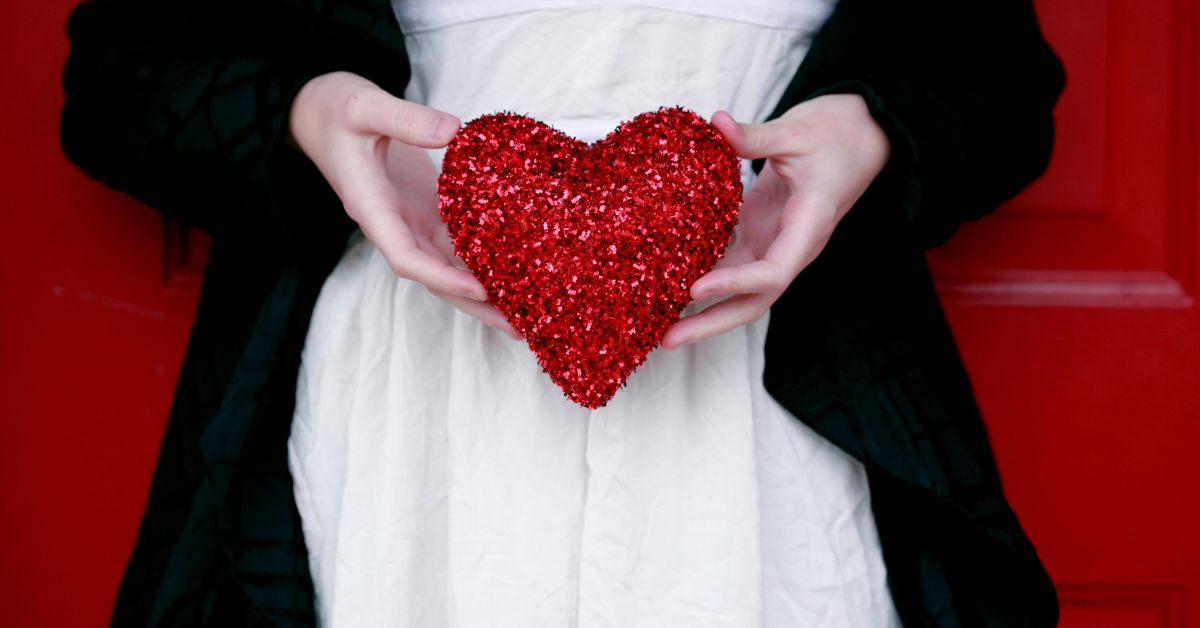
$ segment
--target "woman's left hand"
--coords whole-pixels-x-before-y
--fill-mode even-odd
[[[696,301],[723,299],[699,313],[682,318],[666,333],[661,347],[670,349],[713,336],[761,318],[798,275],[821,252],[841,219],[862,195],[887,162],[891,150],[887,136],[873,118],[861,96],[853,94],[829,94],[800,103],[779,118],[760,124],[739,124],[726,112],[718,110],[711,120],[741,158],[766,158],[765,166],[745,196],[739,215],[736,240],[716,266],[692,285],[691,294]]]

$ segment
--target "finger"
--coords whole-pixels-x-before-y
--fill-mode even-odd
[[[786,185],[769,163],[744,195],[744,201],[739,210],[739,216],[734,239],[730,244],[725,254],[714,267],[720,268],[752,262],[761,257],[769,240],[778,229],[778,217],[787,198],[787,190]]]
[[[771,293],[776,295],[781,294],[793,277],[789,268],[780,266],[777,262],[767,259],[713,270],[696,281],[691,288],[691,294],[694,299],[699,300],[733,294]]]
[[[456,254],[455,248],[453,242],[444,226],[435,232],[431,238],[431,244],[446,260],[450,264],[458,268],[467,269],[467,266],[464,260]]]
[[[714,336],[759,319],[766,313],[776,297],[769,295],[753,294],[739,296],[720,302],[697,314],[683,318],[673,325],[664,337],[661,344],[664,349],[673,349],[688,343]]]
[[[713,270],[699,278],[691,287],[690,294],[697,300],[722,297],[732,294],[760,293],[780,295],[794,279],[820,252],[829,238],[832,228],[822,217],[828,213],[819,200],[807,200],[790,198],[783,217],[778,222],[777,230],[761,259],[753,259],[746,262],[715,266]],[[739,257],[743,259],[748,255],[740,252]]]
[[[416,281],[430,288],[479,302],[486,302],[487,297],[486,291],[472,273],[466,270],[454,267],[438,254],[424,250],[418,246],[403,248],[391,254],[381,249],[397,275]]]
[[[717,260],[710,272],[720,269],[749,263],[757,260],[750,246],[745,244],[736,244],[729,247],[721,258]]]
[[[727,111],[716,111],[712,118],[712,123],[722,134],[739,156],[752,159],[764,158],[786,153],[792,148],[789,144],[792,137],[791,129],[775,121],[769,121],[765,123],[738,123]]]
[[[779,231],[764,255],[764,259],[773,261],[781,267],[792,269],[796,275],[817,256],[828,240],[836,223],[833,213],[822,199],[814,195],[804,195],[796,194],[790,198],[780,220]]]
[[[788,198],[789,190],[787,182],[778,172],[772,163],[768,162],[764,166],[760,173],[756,176],[749,189],[745,192],[740,213],[750,213],[759,211],[776,210],[782,207]]]
[[[505,316],[492,304],[468,299],[431,289],[432,293],[453,305],[458,309],[469,315],[478,319],[490,327],[499,330],[515,340],[522,340],[523,336],[510,324]]]
[[[416,243],[421,251],[436,263],[442,265],[443,274],[447,270],[459,280],[464,280],[470,287],[470,291],[466,294],[459,294],[464,298],[476,301],[487,301],[487,291],[477,277],[467,268],[467,264],[454,255],[454,251],[444,252],[432,238],[424,237],[417,237]],[[441,291],[450,294],[455,294],[447,289],[433,286]]]
[[[510,324],[506,317],[492,304],[488,302],[465,298],[434,289],[429,289],[432,293],[449,302],[459,309],[472,316],[479,319],[489,326],[503,332],[516,340],[522,340],[523,336]],[[422,240],[422,246],[429,254],[446,257],[431,240]],[[453,257],[452,251],[449,255]]]
[[[356,198],[346,201],[357,205],[354,214],[365,235],[378,248],[397,275],[416,281],[432,289],[479,301],[486,301],[487,295],[483,287],[470,272],[452,266],[437,253],[424,250],[398,211],[403,200],[388,185],[380,185],[370,192],[360,192]]]
[[[447,250],[438,239],[436,235],[428,237],[417,237],[418,244],[425,252],[451,266],[457,268],[470,271],[469,267],[465,264],[464,260],[455,254],[452,246]]]
[[[432,108],[398,98],[379,88],[367,88],[359,91],[352,96],[347,106],[347,115],[351,123],[362,131],[384,135],[415,146],[434,148],[446,146],[458,131],[461,122],[455,116]]]

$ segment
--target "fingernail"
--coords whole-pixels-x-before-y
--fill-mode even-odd
[[[464,282],[459,289],[459,295],[465,298],[476,300],[480,300],[480,290],[477,286]]]
[[[439,119],[435,127],[431,133],[430,139],[437,141],[447,139],[455,133],[458,128],[457,120],[450,116],[446,115],[439,115]]]

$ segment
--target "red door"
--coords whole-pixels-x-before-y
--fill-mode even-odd
[[[1066,63],[1070,83],[1059,107],[1059,149],[1047,176],[998,214],[963,228],[951,243],[931,255],[950,317],[987,417],[1009,495],[1062,592],[1064,626],[1200,627],[1200,611],[1185,622],[1183,608],[1200,610],[1200,499],[1195,486],[1200,477],[1185,461],[1200,442],[1200,318],[1195,301],[1200,275],[1198,191],[1200,15],[1193,0],[1043,0],[1038,3],[1048,36]],[[6,567],[0,587],[4,626],[97,626],[105,624],[121,570],[131,548],[193,311],[205,240],[164,223],[159,214],[87,179],[61,156],[56,139],[66,14],[75,0],[0,3],[0,77],[4,85],[0,174],[7,203],[0,255],[0,370],[8,431],[0,441],[0,530]]]
[[[1146,627],[1200,627],[1200,476],[1193,461],[1200,443],[1200,313],[1196,301],[1200,264],[1197,193],[1200,102],[1200,14],[1193,0],[1039,0],[1037,4],[1045,32],[1067,66],[1068,86],[1057,109],[1058,146],[1047,174],[997,214],[963,228],[949,244],[929,254],[951,322],[970,371],[995,445],[1005,485],[1016,509],[1061,591],[1063,626]]]
[[[187,249],[178,229],[166,229],[160,214],[88,179],[62,156],[57,140],[57,124],[62,101],[61,74],[66,55],[65,18],[75,0],[0,2],[0,187],[4,192],[4,226],[0,233],[0,384],[5,432],[0,439],[0,533],[4,566],[0,581],[0,626],[85,628],[106,625],[119,578],[133,543],[195,303],[204,245]]]

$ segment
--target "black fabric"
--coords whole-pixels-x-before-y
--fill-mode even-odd
[[[359,73],[399,96],[409,76],[401,35],[387,0],[214,0],[200,3],[160,0],[92,0],[75,9],[70,20],[61,139],[66,155],[92,176],[212,233],[214,242],[198,310],[145,512],[111,620],[114,626],[314,626],[313,588],[285,455],[300,352],[320,286],[340,255],[352,225],[312,163],[280,140],[292,98],[307,79],[335,69]],[[1041,36],[1028,0],[840,0],[774,112],[776,116],[802,100],[833,92],[860,93],[891,139],[894,154],[880,177],[840,225],[827,247],[771,310],[764,384],[790,412],[866,465],[892,596],[906,626],[1051,626],[1057,622],[1055,589],[1004,496],[982,419],[925,266],[922,249],[948,238],[960,222],[989,212],[1044,170],[1053,138],[1051,109],[1063,85],[1063,70]]]

